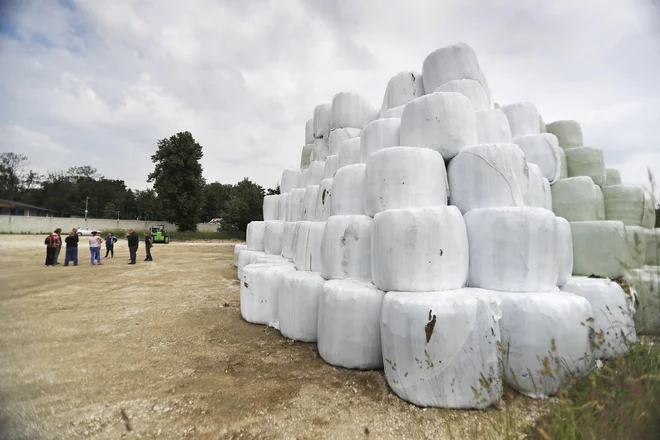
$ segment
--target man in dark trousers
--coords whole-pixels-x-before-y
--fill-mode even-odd
[[[106,254],[104,258],[107,258],[110,253],[112,259],[113,257],[114,259],[114,245],[117,241],[117,239],[113,234],[112,232],[108,232],[106,239],[105,237]]]
[[[77,234],[77,229],[73,229],[65,239],[66,246],[64,267],[68,266],[70,261],[72,261],[74,266],[78,266],[78,248],[79,238]]]
[[[60,264],[58,260],[62,245],[61,232],[61,228],[57,228],[54,232],[58,237],[58,246],[55,252],[55,254],[53,258],[53,265],[57,265]]]
[[[139,244],[139,237],[133,229],[129,229],[127,237],[130,256],[130,262],[127,264],[136,264],[136,257],[137,251]]]
[[[146,257],[144,261],[153,261],[151,254],[151,249],[153,245],[153,239],[149,232],[145,232],[145,241]]]

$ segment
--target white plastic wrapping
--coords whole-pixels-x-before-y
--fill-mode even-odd
[[[329,151],[329,155],[339,155],[339,147],[341,143],[347,140],[362,136],[362,129],[354,128],[348,128],[340,128],[332,130],[330,134],[328,145]]]
[[[360,151],[361,139],[360,137],[356,137],[345,141],[341,143],[339,147],[338,169],[349,165],[361,163]]]
[[[644,228],[637,226],[626,226],[626,231],[630,261],[633,263],[631,268],[639,268],[645,265],[646,251],[646,234],[643,232]]]
[[[246,243],[249,250],[264,251],[264,239],[266,222],[262,221],[254,221],[247,224],[246,235]]]
[[[314,143],[313,139],[309,144],[304,145],[301,152],[301,156],[300,169],[303,170],[308,168],[312,160],[311,157],[314,150]]]
[[[301,221],[303,213],[304,207],[304,198],[306,189],[302,188],[293,188],[289,193],[286,202],[287,206],[286,219],[289,222],[294,222]]]
[[[560,178],[561,172],[561,162],[560,149],[557,139],[554,135],[545,133],[537,135],[528,135],[515,138],[513,140],[522,150],[528,162],[539,166],[541,170],[543,177],[547,178],[551,184]]]
[[[280,280],[284,274],[296,271],[292,264],[251,264],[246,266],[243,270],[240,288],[240,307],[241,315],[245,321],[252,323],[259,324],[270,325],[278,322],[278,296]]]
[[[329,154],[329,149],[326,138],[316,138],[314,141],[314,150],[310,158],[311,161],[324,161]]]
[[[329,217],[326,223],[322,246],[322,266],[321,275],[326,279],[367,278],[371,278],[371,233],[372,219],[365,215],[334,215]],[[333,206],[335,200],[333,197]]]
[[[371,106],[365,98],[357,93],[349,92],[340,92],[333,97],[332,104],[331,129],[350,127],[354,128],[363,129],[366,125],[377,117],[377,110]]]
[[[645,192],[643,188],[634,186],[618,185],[612,185],[610,186],[604,186],[602,189],[605,205],[605,215],[607,220],[615,220],[622,221],[625,225],[634,226],[638,226],[642,225],[646,209],[647,210]],[[652,203],[650,208],[653,209]]]
[[[634,267],[634,261],[628,247],[628,239],[623,223],[618,221],[570,221],[573,242],[574,264],[573,274],[586,276],[595,275],[612,278],[625,275],[627,268]]]
[[[459,93],[467,97],[471,102],[474,111],[489,110],[492,106],[486,91],[478,81],[470,79],[459,79],[450,81],[436,88],[434,92],[452,92]]]
[[[369,156],[375,152],[384,148],[396,146],[400,145],[400,130],[401,120],[397,118],[390,118],[386,119],[378,119],[368,124],[365,128],[362,135],[360,145],[360,162],[366,163]]]
[[[563,150],[560,146],[560,158],[561,162],[560,179],[564,179],[568,178],[568,167],[566,155],[564,149]]]
[[[431,149],[412,147],[390,147],[377,151],[369,157],[366,164],[365,173],[365,213],[372,217],[378,213],[388,209],[442,206],[447,205],[447,179],[444,160],[440,154]]]
[[[467,147],[450,162],[447,170],[450,193],[450,203],[457,206],[464,213],[477,208],[504,206],[524,206],[523,196],[528,187],[529,174],[528,165],[525,159],[524,154],[516,144],[508,143],[478,145]]]
[[[318,273],[310,272],[293,272],[284,274],[280,282],[278,301],[278,311],[280,331],[283,336],[289,339],[307,342],[317,342],[318,312],[320,299],[323,294],[323,286],[325,281]]]
[[[282,174],[280,186],[280,192],[283,194],[288,193],[292,189],[300,187],[300,183],[302,172],[301,170],[295,170],[285,169]]]
[[[339,159],[338,155],[331,155],[326,158],[323,179],[333,178],[336,172],[339,167],[338,163],[339,163],[338,159]]]
[[[529,102],[522,102],[503,106],[502,110],[507,117],[511,131],[512,137],[515,138],[527,135],[533,135],[540,134],[539,114],[535,105]]]
[[[551,186],[548,180],[544,176],[543,181],[544,200],[543,207],[548,210],[552,212],[552,197]]]
[[[325,161],[312,161],[307,172],[307,181],[306,187],[310,185],[318,185],[323,178],[325,167]]]
[[[427,56],[423,63],[422,75],[424,90],[428,93],[435,90],[440,86],[452,80],[469,79],[476,80],[480,82],[484,89],[488,90],[488,85],[485,77],[480,67],[474,50],[466,44],[461,43],[438,49]]]
[[[500,326],[503,367],[508,386],[529,397],[538,398],[556,395],[560,389],[568,387],[574,377],[579,377],[587,373],[593,365],[593,354],[590,344],[592,309],[587,300],[571,293],[558,291],[525,293],[497,292],[479,289],[469,289],[471,294],[479,297],[499,299],[501,314]]]
[[[365,174],[365,164],[354,164],[338,169],[333,179],[332,194],[331,215],[357,215],[364,214],[364,196]]]
[[[491,110],[487,110],[477,111],[475,114],[475,123],[477,135],[477,142],[480,144],[485,144],[505,142],[511,142],[512,138],[508,120],[502,109],[493,109]]]
[[[551,133],[557,137],[560,146],[565,149],[580,147],[584,145],[583,134],[580,126],[576,121],[568,120],[561,120],[546,124],[546,129],[548,133]]]
[[[260,257],[266,256],[265,252],[261,251],[253,251],[245,249],[239,252],[239,255],[237,269],[237,278],[239,281],[242,280],[243,270],[247,265],[256,263],[257,259]]]
[[[545,133],[547,133],[547,128],[544,120],[542,116],[543,115],[539,115],[539,119],[540,131],[542,134]]]
[[[282,240],[283,236],[284,222],[276,221],[269,221],[264,223],[266,223],[264,237],[264,247],[266,254],[273,255],[281,255],[282,249]]]
[[[392,391],[402,399],[419,406],[453,408],[484,408],[497,403],[501,399],[502,390],[500,357],[498,347],[500,340],[498,322],[500,315],[497,303],[454,291],[425,293],[390,292],[384,297],[381,316],[381,337],[385,377]]]
[[[558,267],[556,235],[557,222],[552,212],[541,208],[517,207],[502,207],[471,210],[465,216],[465,224],[467,229],[469,245],[469,286],[501,291],[518,292],[537,292],[556,290]]]
[[[309,225],[309,229],[305,246],[302,260],[296,262],[296,269],[300,271],[320,272],[322,269],[322,245],[326,222],[314,222]]]
[[[303,200],[303,204],[302,221],[316,221],[316,203],[319,189],[319,185],[311,185],[307,186]]]
[[[287,221],[286,214],[287,216],[287,207],[288,193],[284,193],[279,195],[278,212],[278,220],[283,222]]]
[[[616,185],[621,185],[621,178],[619,170],[614,168],[606,168],[606,181],[605,186]]]
[[[400,134],[400,144],[404,146],[430,148],[439,152],[445,160],[450,160],[464,148],[477,142],[473,108],[469,99],[459,93],[445,93],[437,92],[416,99],[407,104],[401,117]]]
[[[301,222],[286,222],[283,227],[282,242],[282,251],[281,255],[289,261],[293,261],[295,257],[295,245],[294,241],[295,233]]]
[[[392,108],[380,113],[379,117],[382,119],[395,118],[396,118],[400,119],[403,113],[403,111],[405,107],[405,105],[400,105],[400,106]]]
[[[279,205],[280,199],[280,195],[266,195],[263,200],[263,217],[264,221],[268,221],[279,220],[280,212]]]
[[[321,180],[319,187],[319,191],[317,195],[316,205],[315,216],[316,221],[326,221],[330,215],[331,211],[332,201],[332,191],[333,179],[331,178]]]
[[[642,228],[642,232],[645,237],[646,248],[645,253],[645,264],[652,266],[660,266],[660,228],[653,229],[647,228]]]
[[[636,293],[637,301],[636,312],[634,316],[635,328],[638,334],[660,336],[660,267],[656,266],[645,266],[644,268],[631,270],[629,274],[625,278],[628,283],[633,286]]]
[[[438,291],[462,288],[466,285],[469,261],[468,250],[468,238],[463,218],[459,210],[453,206],[409,209],[392,209],[378,213],[374,219],[372,229],[371,254],[371,272],[374,284],[381,289],[387,291]]]
[[[405,72],[401,72],[392,77],[388,82],[384,96],[383,102],[381,108],[381,113],[386,112],[387,110],[402,106],[415,99],[425,94],[422,77],[422,74],[414,71],[409,71]]]
[[[602,149],[587,147],[578,147],[565,150],[567,160],[569,177],[585,176],[589,176],[597,186],[602,186],[605,184],[606,174],[605,169],[604,154]]]
[[[380,329],[380,315],[383,298],[386,294],[379,290],[367,279],[352,279],[326,281],[324,285],[319,307],[318,322],[318,351],[321,358],[330,364],[346,368],[364,370],[381,368],[383,364]]]
[[[605,208],[602,190],[597,186],[593,182],[588,176],[577,177],[564,179],[558,181],[551,187],[553,210],[556,215],[564,218],[570,222],[575,221],[590,221],[605,220]]]
[[[313,130],[314,138],[321,138],[327,136],[329,133],[331,120],[332,104],[328,103],[324,103],[326,104],[321,104],[315,107],[314,111],[313,124]]]
[[[305,128],[305,144],[312,144],[315,137],[314,134],[314,122],[313,118],[310,118],[310,119],[306,121]]]
[[[306,221],[301,221],[294,231],[293,243],[294,251],[294,256],[293,261],[297,270],[303,270],[305,265],[305,260],[308,250],[309,234],[312,222]]]
[[[567,220],[561,217],[556,217],[557,261],[558,273],[557,282],[557,286],[561,287],[568,283],[573,273],[573,244],[570,224]]]
[[[291,262],[287,259],[279,255],[273,255],[265,254],[267,255],[257,257],[253,264],[290,264]]]
[[[542,172],[539,166],[530,162],[528,165],[529,172],[529,176],[527,190],[523,193],[523,198],[526,206],[545,208],[546,204],[545,187],[544,185]]]
[[[234,254],[233,265],[238,268],[239,255],[242,250],[247,250],[247,245],[243,244],[236,244],[234,247]]]
[[[628,297],[620,285],[608,279],[602,279],[582,277],[573,277],[561,290],[572,293],[587,299],[591,306],[594,320],[593,325],[595,334],[593,339],[594,355],[598,360],[626,354],[630,345],[636,342],[636,333],[633,318],[635,312],[633,299]]]

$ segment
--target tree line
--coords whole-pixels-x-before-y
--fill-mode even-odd
[[[250,221],[262,220],[262,205],[264,195],[279,194],[279,186],[267,190],[246,178],[234,185],[217,182],[206,182],[202,175],[202,148],[188,131],[158,141],[156,153],[151,157],[155,169],[147,178],[154,187],[142,191],[128,188],[123,180],[106,178],[89,165],[71,167],[65,171],[50,171],[43,175],[28,169],[28,157],[22,154],[10,152],[0,154],[0,198],[54,210],[62,217],[84,217],[86,203],[89,218],[162,220],[176,224],[179,231],[195,231],[198,223],[221,218],[219,228],[225,232],[242,234]]]

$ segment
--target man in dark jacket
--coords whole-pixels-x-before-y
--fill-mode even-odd
[[[145,239],[146,259],[143,261],[153,261],[151,254],[151,249],[153,245],[153,239],[149,232],[145,232]]]
[[[104,258],[107,258],[110,253],[112,259],[113,257],[114,259],[114,245],[117,241],[117,239],[113,234],[112,232],[108,232],[106,239],[105,237],[106,254]]]
[[[58,241],[58,246],[55,252],[55,254],[53,258],[53,265],[57,265],[60,264],[58,260],[62,245],[61,232],[61,228],[58,228],[54,231],[56,235],[57,233]]]
[[[73,229],[65,239],[66,246],[64,267],[68,266],[70,261],[72,261],[74,266],[78,266],[78,248],[79,238],[77,234],[77,229]]]
[[[137,251],[139,244],[139,237],[135,231],[129,228],[127,237],[129,250],[130,254],[130,262],[127,264],[136,264],[136,257]]]

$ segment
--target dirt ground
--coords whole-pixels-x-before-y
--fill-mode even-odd
[[[0,236],[0,439],[52,439],[191,438],[202,439],[415,438],[483,438],[503,417],[504,411],[457,411],[417,408],[392,395],[381,371],[361,372],[328,366],[318,356],[315,345],[288,341],[272,328],[244,323],[239,312],[239,286],[232,263],[234,242],[214,242],[155,245],[152,262],[141,262],[145,255],[140,247],[137,265],[129,266],[125,239],[116,244],[114,259],[104,259],[104,266],[90,267],[87,245],[80,248],[81,266],[43,268],[45,254],[42,236]],[[517,420],[527,421],[549,404],[517,396],[510,407]]]

